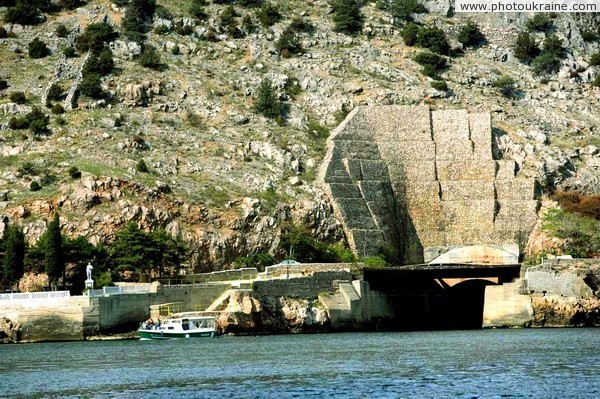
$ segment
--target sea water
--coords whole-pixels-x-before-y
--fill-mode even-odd
[[[103,341],[0,345],[0,397],[137,398],[377,398],[455,397],[476,398],[600,398],[600,329],[524,329],[507,330],[313,334],[185,339],[162,341]]]

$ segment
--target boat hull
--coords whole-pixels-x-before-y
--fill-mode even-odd
[[[171,332],[163,332],[159,330],[152,331],[148,330],[138,330],[138,334],[141,339],[159,339],[190,338],[211,338],[215,336],[214,331],[206,332],[189,332],[185,333]]]

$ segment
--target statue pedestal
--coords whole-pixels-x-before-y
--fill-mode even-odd
[[[85,281],[85,291],[94,289],[94,281],[92,279],[88,279],[86,280]]]

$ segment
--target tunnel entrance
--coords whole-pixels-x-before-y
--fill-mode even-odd
[[[485,294],[485,287],[494,283],[484,280],[469,280],[448,288],[444,290],[443,309],[443,328],[450,329],[481,329],[483,320],[483,313]]]
[[[382,327],[386,329],[397,330],[477,329],[482,329],[484,303],[486,286],[511,281],[518,277],[520,272],[520,265],[484,266],[478,267],[474,265],[430,266],[420,265],[416,266],[371,270],[364,270],[363,274],[371,289],[384,293],[393,310],[394,318]]]

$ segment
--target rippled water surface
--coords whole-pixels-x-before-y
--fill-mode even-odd
[[[248,398],[331,397],[362,398],[463,397],[600,398],[600,329],[530,329],[522,330],[449,331],[384,333],[359,333],[209,338],[163,341],[108,341],[11,345],[0,346],[0,397],[55,397],[154,398],[173,397]]]

